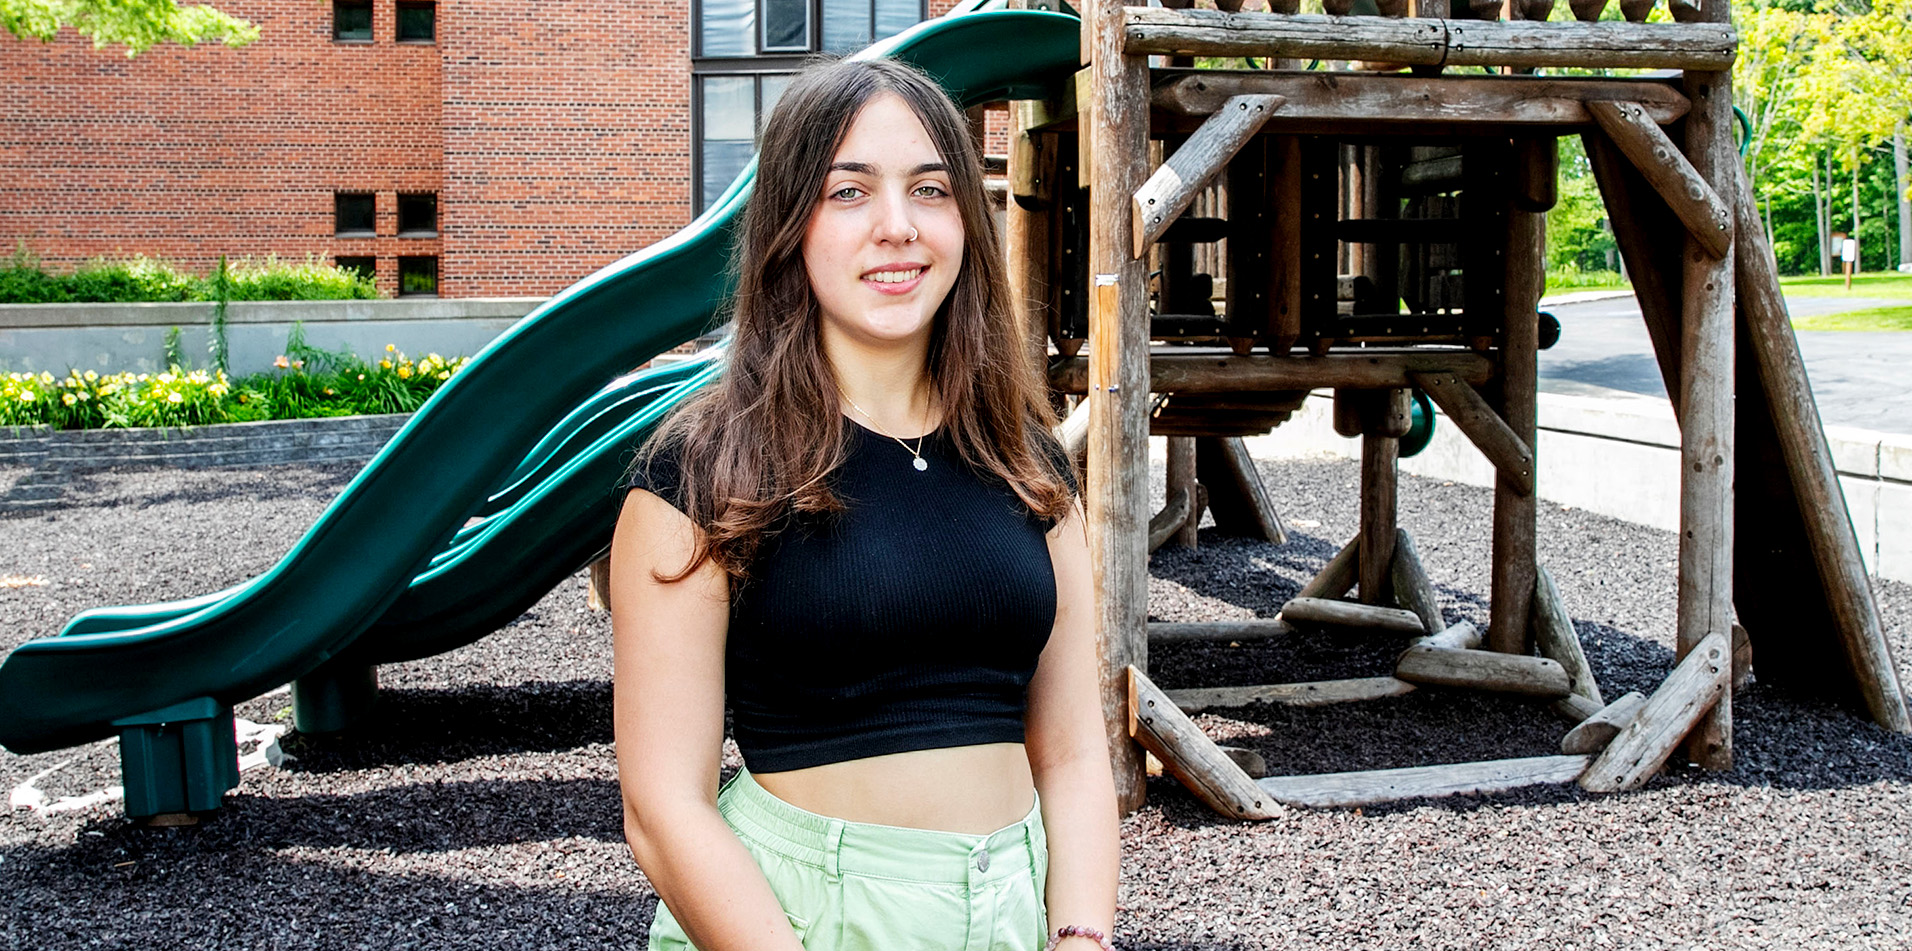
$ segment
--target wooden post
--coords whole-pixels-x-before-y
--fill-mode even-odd
[[[1715,633],[1695,645],[1649,698],[1629,725],[1625,727],[1581,778],[1581,786],[1591,792],[1609,792],[1640,788],[1663,764],[1682,740],[1728,692],[1727,683],[1730,678],[1730,641],[1725,633]]]
[[[1597,122],[1678,217],[1691,237],[1714,258],[1725,258],[1732,243],[1731,213],[1723,200],[1640,105],[1628,102],[1590,101],[1586,106]]]
[[[1360,536],[1358,535],[1342,547],[1318,573],[1298,591],[1296,598],[1339,599],[1358,581],[1360,553]]]
[[[1538,301],[1545,287],[1545,215],[1521,210],[1510,203],[1507,213],[1500,416],[1532,456],[1536,448],[1537,404]],[[1530,610],[1536,566],[1536,506],[1533,490],[1502,474],[1496,481],[1492,554],[1491,610],[1487,643],[1492,650],[1518,654],[1526,653]],[[1554,149],[1553,138],[1517,140],[1516,149]],[[1513,164],[1516,172],[1543,167],[1544,163],[1517,160]],[[1531,193],[1537,190],[1531,183],[1515,182],[1515,193]]]
[[[1732,620],[1732,509],[1734,409],[1734,256],[1715,259],[1707,254],[1707,246],[1689,236],[1682,259],[1681,518],[1679,541],[1677,646],[1680,657],[1713,634],[1729,638]],[[1687,72],[1682,83],[1693,106],[1686,119],[1685,150],[1696,171],[1718,195],[1737,185],[1730,72]],[[1688,758],[1707,769],[1727,769],[1732,763],[1730,691],[1725,691],[1688,740]],[[1729,23],[1730,11],[1724,2],[1710,2],[1706,10],[1709,20]]]
[[[1535,593],[1532,605],[1533,617],[1533,632],[1540,655],[1559,662],[1571,678],[1573,693],[1586,697],[1594,706],[1604,706],[1605,702],[1565,606],[1553,581],[1543,567],[1537,570]]]
[[[1396,600],[1404,608],[1413,612],[1420,617],[1426,630],[1430,632],[1443,632],[1447,626],[1432,584],[1424,569],[1411,536],[1405,529],[1397,529],[1396,543],[1391,572],[1391,581]]]
[[[1300,140],[1293,136],[1275,136],[1269,143],[1269,212],[1273,223],[1269,346],[1273,354],[1285,357],[1301,334],[1302,268],[1302,208],[1303,160]]]
[[[1027,328],[1032,349],[1039,355],[1046,353],[1045,343],[1053,317],[1049,303],[1049,207],[1054,198],[1046,171],[1047,149],[1043,145],[1054,136],[1033,136],[1027,130],[1036,107],[1033,102],[1012,102],[1008,178],[1012,182],[1011,193],[1005,208],[1005,273],[1012,297]]]
[[[1143,757],[1129,737],[1129,666],[1147,672],[1147,652],[1148,392],[1148,319],[1145,264],[1132,254],[1130,203],[1145,174],[1149,119],[1146,57],[1125,55],[1121,0],[1091,0],[1083,22],[1090,69],[1088,122],[1082,128],[1090,132],[1090,271],[1093,294],[1090,327],[1087,523],[1096,600],[1098,640],[1102,662],[1104,707],[1119,805],[1124,814],[1140,807],[1145,797]]]
[[[1360,599],[1364,604],[1377,605],[1391,603],[1389,577],[1392,566],[1395,545],[1399,439],[1371,431],[1363,434],[1361,469],[1360,520],[1361,524]]]
[[[1196,443],[1194,437],[1172,436],[1167,438],[1168,447],[1167,470],[1167,490],[1171,496],[1179,489],[1187,493],[1190,503],[1190,513],[1175,531],[1172,540],[1182,548],[1193,549],[1197,547],[1197,530],[1202,514],[1201,508],[1193,503],[1197,497],[1196,464]]]
[[[1245,820],[1272,818],[1281,810],[1234,761],[1221,751],[1190,719],[1140,671],[1130,668],[1125,671],[1131,715],[1125,724],[1125,732],[1161,760],[1165,768],[1207,805],[1230,818]]]

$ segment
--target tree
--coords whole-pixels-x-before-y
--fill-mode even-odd
[[[96,48],[122,44],[130,57],[158,43],[170,42],[190,46],[210,40],[240,47],[257,39],[259,32],[255,25],[204,5],[182,7],[174,0],[0,0],[0,25],[16,37],[51,42],[63,27],[70,27],[92,39]]]

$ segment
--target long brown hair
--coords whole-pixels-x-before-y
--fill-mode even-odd
[[[942,431],[965,463],[1008,484],[1034,516],[1053,523],[1067,512],[1071,494],[1055,457],[1043,447],[1055,421],[1036,355],[1020,325],[1006,285],[998,237],[985,198],[980,164],[962,114],[929,76],[892,59],[820,62],[795,77],[775,107],[764,130],[754,191],[745,208],[732,264],[738,274],[731,337],[723,378],[668,419],[635,464],[646,467],[662,447],[672,446],[680,461],[681,507],[700,530],[696,551],[683,571],[659,579],[676,581],[710,560],[735,580],[743,580],[762,539],[790,516],[838,512],[843,508],[826,477],[843,462],[846,443],[837,382],[820,340],[820,305],[808,280],[800,249],[837,149],[864,105],[883,93],[895,93],[914,111],[947,165],[966,237],[961,270],[935,317],[926,363],[935,405],[942,409]]]

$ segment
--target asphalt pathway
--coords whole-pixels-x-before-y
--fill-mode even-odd
[[[1912,435],[1912,333],[1809,331],[1796,334],[1824,423]],[[1561,341],[1540,355],[1540,389],[1544,392],[1607,397],[1623,393],[1662,398],[1667,396],[1636,300],[1628,295],[1597,300],[1552,304],[1542,307],[1561,321]],[[1787,298],[1788,307],[1795,316],[1819,315],[1908,303],[1885,298]]]

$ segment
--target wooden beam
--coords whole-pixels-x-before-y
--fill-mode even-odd
[[[1148,633],[1151,644],[1166,643],[1263,640],[1295,632],[1293,626],[1278,618],[1235,621],[1197,622],[1148,622]]]
[[[1080,401],[1057,426],[1053,434],[1067,454],[1072,458],[1079,457],[1086,447],[1090,413],[1090,403],[1086,399]]]
[[[1145,797],[1143,761],[1133,744],[1125,742],[1129,702],[1128,667],[1147,670],[1147,651],[1148,393],[1148,313],[1146,264],[1131,256],[1129,200],[1143,179],[1149,125],[1146,59],[1123,54],[1122,7],[1117,0],[1093,0],[1084,12],[1082,55],[1089,60],[1087,150],[1082,166],[1091,172],[1089,266],[1091,300],[1089,338],[1093,362],[1085,367],[1085,387],[1091,408],[1085,500],[1104,705],[1119,807],[1124,814],[1140,807]]]
[[[1540,655],[1558,662],[1566,671],[1570,679],[1572,692],[1584,696],[1595,705],[1605,704],[1592,670],[1555,584],[1543,567],[1536,570],[1536,584],[1531,611],[1535,643]]]
[[[1362,445],[1359,510],[1362,558],[1359,573],[1359,597],[1364,604],[1377,606],[1393,602],[1389,583],[1393,564],[1396,539],[1399,439],[1378,431],[1379,427],[1365,426]],[[1391,390],[1372,395],[1404,393],[1404,390]]]
[[[1737,303],[1757,366],[1765,404],[1744,403],[1743,412],[1766,412],[1774,424],[1818,575],[1817,581],[1835,621],[1834,628],[1859,693],[1870,716],[1881,726],[1898,734],[1912,733],[1912,723],[1890,646],[1885,637],[1867,571],[1860,554],[1843,493],[1778,282],[1773,256],[1755,208],[1751,188],[1741,171],[1734,190],[1737,208]]]
[[[1210,115],[1190,138],[1174,151],[1132,196],[1133,255],[1140,259],[1194,199],[1222,170],[1248,140],[1253,137],[1282,104],[1280,96],[1258,94],[1233,97]]]
[[[1217,531],[1224,535],[1257,538],[1278,546],[1287,542],[1287,534],[1260,473],[1242,438],[1238,436],[1204,437],[1196,443],[1196,470],[1207,491],[1208,508],[1213,515]]]
[[[1488,645],[1491,649],[1510,654],[1526,654],[1536,559],[1536,531],[1537,515],[1531,459],[1537,445],[1538,321],[1537,305],[1545,286],[1545,216],[1517,209],[1511,201],[1507,204],[1504,265],[1499,416],[1529,453],[1528,478],[1522,479],[1502,471],[1495,483]],[[1538,146],[1531,140],[1515,140],[1516,150]],[[1531,164],[1515,162],[1515,170],[1532,169]],[[1516,181],[1514,192],[1526,190]]]
[[[1581,776],[1592,758],[1587,756],[1545,756],[1443,765],[1304,776],[1265,777],[1256,782],[1276,801],[1289,806],[1321,808],[1366,806],[1403,800],[1501,792],[1530,786],[1566,784]]]
[[[1556,129],[1588,128],[1596,123],[1584,103],[1595,100],[1623,100],[1638,103],[1657,124],[1665,125],[1684,117],[1690,106],[1683,94],[1663,80],[1509,77],[1469,75],[1421,76],[1333,71],[1236,71],[1153,69],[1151,101],[1156,110],[1182,116],[1208,116],[1236,96],[1256,94],[1280,96],[1284,104],[1265,128],[1272,132],[1320,129],[1331,123],[1403,123],[1457,126],[1535,126]]]
[[[1303,209],[1302,205],[1303,155],[1300,139],[1294,136],[1272,136],[1268,146],[1268,216],[1271,227],[1272,258],[1268,278],[1270,286],[1267,344],[1272,355],[1285,358],[1299,337],[1301,326]]]
[[[1185,494],[1188,510],[1185,516],[1175,527],[1172,536],[1180,548],[1192,549],[1197,547],[1197,533],[1203,509],[1200,503],[1202,496],[1197,479],[1196,462],[1196,443],[1194,438],[1170,436],[1167,440],[1166,480],[1168,493],[1172,496],[1179,490]],[[1151,550],[1158,547],[1154,542],[1154,522],[1151,527]]]
[[[1411,373],[1415,382],[1446,414],[1495,467],[1500,475],[1526,495],[1534,491],[1534,458],[1530,448],[1473,387],[1449,374],[1439,373]]]
[[[1470,688],[1552,699],[1563,697],[1571,693],[1568,676],[1560,664],[1545,658],[1491,651],[1452,649],[1423,645],[1409,648],[1397,661],[1395,677],[1419,684]]]
[[[1306,59],[1361,60],[1405,65],[1695,69],[1730,69],[1737,47],[1737,32],[1725,24],[1662,24],[1505,22],[1423,18],[1343,17],[1129,7],[1124,11],[1125,49],[1130,54],[1201,56],[1268,56]]]
[[[1338,599],[1352,589],[1358,580],[1360,540],[1358,535],[1342,547],[1316,575],[1300,589],[1296,598],[1321,599]]]
[[[1164,507],[1151,518],[1148,528],[1148,550],[1152,552],[1180,532],[1183,526],[1190,521],[1193,510],[1193,493],[1185,488],[1170,491]]]
[[[1146,377],[1134,384],[1144,404],[1147,392],[1221,393],[1345,387],[1379,389],[1412,386],[1412,372],[1447,372],[1470,384],[1484,383],[1490,376],[1490,362],[1479,354],[1458,350],[1427,351],[1408,353],[1355,353],[1318,357],[1286,356],[1281,357],[1188,354],[1160,355],[1146,360]],[[1090,391],[1089,359],[1085,357],[1057,360],[1050,369],[1050,385],[1061,392],[1079,394]]]
[[[1140,671],[1128,668],[1129,704],[1128,733],[1138,743],[1161,760],[1167,770],[1202,801],[1221,814],[1237,820],[1267,819],[1280,813],[1276,805],[1234,761],[1221,751],[1188,717]]]
[[[1646,696],[1636,691],[1627,693],[1611,704],[1605,706],[1576,725],[1562,740],[1560,749],[1562,754],[1594,754],[1604,749],[1636,718],[1646,701]]]
[[[1365,629],[1405,635],[1420,636],[1428,633],[1417,616],[1411,612],[1398,609],[1319,598],[1299,597],[1286,602],[1279,617],[1291,625],[1311,624],[1356,629]]]
[[[1732,213],[1661,128],[1636,104],[1626,102],[1592,101],[1585,105],[1622,153],[1629,159],[1680,220],[1689,234],[1712,258],[1724,258],[1732,245]]]
[[[1571,694],[1556,701],[1550,707],[1570,723],[1578,724],[1598,713],[1603,708],[1581,694]]]
[[[1683,739],[1726,694],[1730,670],[1730,646],[1725,633],[1713,633],[1694,646],[1655,692],[1649,697],[1636,717],[1608,746],[1580,780],[1582,787],[1592,792],[1610,792],[1637,789],[1659,770]]]
[[[1438,633],[1414,639],[1409,642],[1410,647],[1430,647],[1448,649],[1471,650],[1476,649],[1482,644],[1483,634],[1470,622],[1463,621],[1447,627]]]
[[[1391,578],[1394,595],[1400,606],[1415,613],[1428,631],[1445,631],[1448,627],[1437,599],[1433,585],[1427,576],[1411,536],[1405,529],[1397,529],[1391,573]]]
[[[1239,707],[1259,702],[1292,706],[1318,706],[1371,700],[1403,695],[1417,689],[1414,684],[1391,677],[1376,677],[1269,685],[1193,688],[1166,691],[1167,695],[1185,712],[1191,715],[1213,708]]]

